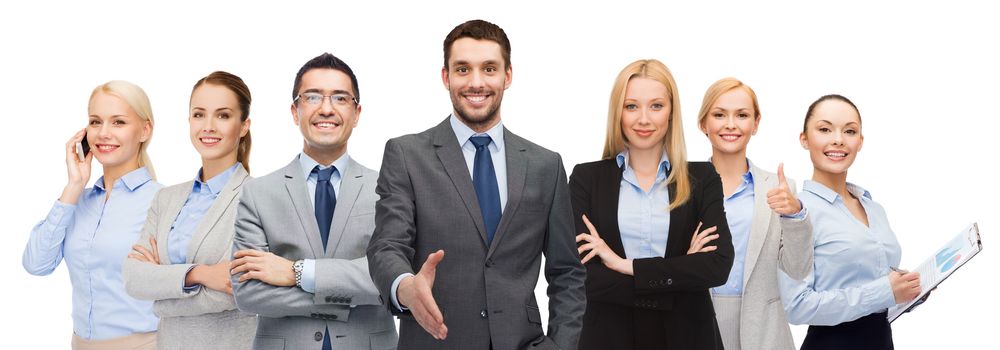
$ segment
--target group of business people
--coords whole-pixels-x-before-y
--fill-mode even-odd
[[[33,228],[22,258],[25,269],[36,276],[50,274],[65,257],[73,287],[73,349],[746,349],[790,349],[794,346],[787,322],[811,324],[802,349],[892,349],[892,337],[884,310],[919,295],[919,275],[890,270],[898,265],[901,251],[883,210],[864,189],[845,180],[863,141],[860,113],[851,101],[840,95],[823,96],[808,107],[800,140],[814,164],[813,176],[798,195],[779,164],[776,174],[760,169],[747,158],[746,149],[762,118],[754,90],[736,79],[725,78],[708,87],[697,122],[713,148],[710,162],[688,162],[677,87],[669,69],[657,60],[637,60],[623,69],[612,86],[602,160],[576,165],[568,179],[560,156],[505,129],[500,116],[502,96],[512,81],[510,42],[500,26],[474,19],[456,26],[445,38],[442,77],[454,109],[441,123],[423,132],[388,140],[380,172],[357,163],[347,152],[348,141],[362,111],[357,77],[345,62],[327,52],[305,63],[295,76],[290,112],[304,139],[302,151],[285,167],[255,180],[249,176],[251,93],[239,76],[214,72],[195,83],[190,99],[189,138],[203,160],[194,180],[165,188],[157,182],[147,150],[155,126],[149,101],[141,87],[115,80],[94,88],[88,105],[88,125],[66,142],[67,185],[45,219]],[[544,330],[534,288],[541,270],[548,284],[548,330]],[[94,157],[103,166],[103,176],[87,189]],[[391,316],[400,320],[398,336]]]

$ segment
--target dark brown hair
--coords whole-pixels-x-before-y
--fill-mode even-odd
[[[227,88],[236,95],[238,104],[241,112],[240,121],[243,122],[248,119],[250,111],[251,99],[252,101],[250,90],[240,77],[224,71],[216,71],[197,81],[192,90],[192,94],[199,87],[205,84],[211,84],[221,86]],[[249,172],[249,158],[251,147],[251,135],[249,129],[246,135],[240,138],[237,153],[237,159],[243,166],[246,171]]]
[[[815,108],[821,103],[828,100],[835,100],[844,102],[850,105],[857,113],[859,117],[859,123],[861,119],[860,113],[856,105],[851,101],[847,98],[841,95],[837,94],[829,94],[821,97],[812,103],[808,108],[805,118],[803,126],[803,133],[807,132],[807,126],[808,122],[812,116]]]
[[[444,55],[444,67],[448,69],[448,60],[450,56],[452,46],[455,41],[462,38],[470,38],[478,40],[487,40],[496,42],[500,45],[505,66],[503,68],[509,68],[511,63],[510,58],[511,46],[507,36],[502,28],[492,23],[482,20],[477,19],[468,21],[457,26],[447,35],[443,43]]]
[[[301,87],[302,78],[309,70],[316,69],[331,69],[340,71],[346,74],[351,80],[355,101],[360,104],[360,95],[358,81],[353,71],[347,63],[335,56],[329,53],[324,53],[315,57],[304,64],[297,73],[294,81],[292,99],[297,98]]]

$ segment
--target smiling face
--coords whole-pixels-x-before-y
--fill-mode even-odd
[[[861,132],[861,121],[857,110],[849,104],[843,101],[832,99],[823,101],[816,105],[806,125],[806,130],[800,136],[801,145],[808,150],[816,173],[823,175],[845,175],[848,169],[854,161],[863,144],[863,136]]]
[[[329,97],[324,97],[319,105],[313,105],[301,98],[292,103],[291,110],[294,122],[298,125],[305,140],[305,152],[313,156],[322,154],[336,159],[346,151],[347,144],[353,130],[356,126],[361,112],[361,107],[352,100],[343,105],[333,104]],[[299,91],[300,95],[308,93],[317,93],[326,96],[341,94],[355,95],[350,77],[340,70],[325,68],[318,68],[310,70],[303,74]]]
[[[510,86],[512,70],[504,61],[500,45],[494,41],[469,38],[461,38],[452,43],[448,65],[442,69],[442,80],[450,95],[455,115],[467,125],[476,130],[484,130],[494,125],[499,120],[501,103],[504,90]]]
[[[202,157],[203,161],[224,160],[236,161],[240,138],[246,135],[249,129],[249,119],[241,122],[241,112],[236,93],[221,85],[206,83],[195,89],[191,95],[189,121],[191,142]]]
[[[745,90],[737,88],[724,93],[717,98],[702,121],[700,126],[702,131],[709,139],[713,147],[713,153],[730,154],[737,154],[744,153],[752,135],[756,133],[760,120],[754,109],[753,100]]]
[[[128,167],[133,166],[138,167],[140,146],[142,142],[148,140],[152,130],[152,126],[148,121],[142,120],[126,102],[117,96],[102,92],[93,94],[88,107],[88,115],[87,140],[96,159],[106,168]]]
[[[671,110],[671,103],[667,88],[663,83],[653,79],[641,77],[636,77],[629,80],[626,87],[621,118],[621,127],[630,150],[655,150],[664,148],[664,141],[669,129]]]

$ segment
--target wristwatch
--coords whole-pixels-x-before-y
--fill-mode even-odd
[[[293,263],[293,269],[295,276],[295,280],[296,286],[297,286],[301,287],[302,273],[302,272],[304,268],[304,260],[298,260]]]

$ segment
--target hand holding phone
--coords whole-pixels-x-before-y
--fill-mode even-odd
[[[82,141],[76,143],[76,151],[79,161],[82,162],[86,160],[86,157],[89,153],[90,149],[89,144],[86,137],[86,133],[84,133]]]
[[[80,129],[65,145],[65,160],[67,168],[68,181],[62,195],[60,196],[59,201],[66,204],[75,204],[79,196],[88,182],[91,174],[91,162],[94,156],[89,153],[89,146],[86,140],[86,129]]]

